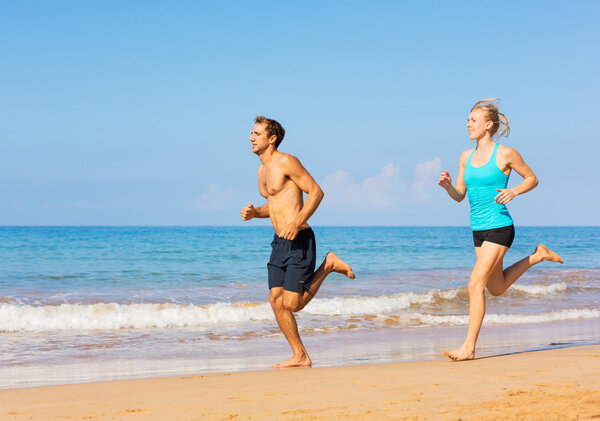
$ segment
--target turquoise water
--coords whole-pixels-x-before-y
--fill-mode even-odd
[[[265,268],[270,252],[271,228],[260,227],[1,227],[0,262],[2,294],[27,301],[34,297],[18,292],[29,289],[39,290],[41,296],[34,296],[43,302],[45,293],[60,292],[81,293],[81,299],[99,294],[109,299],[125,299],[138,290],[178,290],[184,288],[217,287],[233,282],[265,284]],[[320,259],[329,250],[333,250],[351,263],[355,271],[365,277],[391,276],[408,271],[447,270],[470,268],[475,263],[470,230],[465,227],[315,227]],[[505,260],[514,260],[532,251],[539,241],[547,244],[565,256],[565,264],[560,268],[600,269],[600,227],[520,227],[514,244]],[[194,303],[211,302],[212,297],[201,295],[190,297],[186,295],[177,298]]]
[[[266,227],[0,227],[0,387],[191,372],[262,369],[290,353],[267,304],[266,263],[269,257],[273,229]],[[459,346],[466,329],[468,309],[467,279],[475,260],[471,235],[468,227],[315,227],[318,261],[331,249],[352,266],[357,277],[354,281],[332,273],[313,302],[297,315],[301,333],[317,365],[351,364],[355,362],[433,358],[443,346]],[[504,296],[488,298],[488,310],[480,344],[484,352],[515,350],[544,345],[546,341],[593,342],[600,338],[600,227],[517,227],[516,239],[505,260],[505,266],[528,255],[540,241],[564,257],[564,265],[544,262],[530,270]]]

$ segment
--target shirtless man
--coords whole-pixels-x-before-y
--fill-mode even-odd
[[[242,220],[246,221],[255,218],[270,218],[275,231],[270,260],[267,266],[270,292],[269,300],[279,326],[292,348],[293,356],[288,360],[273,366],[273,368],[302,367],[311,367],[311,360],[301,341],[293,312],[297,312],[306,306],[315,295],[328,274],[335,272],[341,273],[352,279],[355,278],[350,266],[340,259],[332,252],[328,253],[319,268],[315,272],[316,250],[314,233],[307,222],[319,205],[324,195],[320,187],[296,157],[276,150],[284,137],[285,131],[277,121],[258,115],[250,137],[252,151],[261,159],[261,165],[258,170],[259,191],[268,202],[263,206],[256,208],[251,204],[241,210]],[[307,194],[305,203],[303,199],[303,192]]]

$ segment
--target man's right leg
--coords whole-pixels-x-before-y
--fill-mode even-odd
[[[292,311],[285,308],[284,303],[283,287],[272,287],[270,291],[269,301],[275,315],[278,324],[282,332],[288,341],[293,351],[293,357],[286,361],[275,365],[272,368],[303,367],[311,367],[311,361],[300,338],[296,321]],[[301,294],[286,291],[286,293],[297,294]]]

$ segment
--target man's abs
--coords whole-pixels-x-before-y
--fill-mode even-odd
[[[280,201],[272,197],[268,197],[269,207],[269,215],[276,234],[279,235],[280,231],[295,221],[299,214],[303,204],[302,201]],[[308,223],[304,223],[298,228],[301,230],[309,227]]]

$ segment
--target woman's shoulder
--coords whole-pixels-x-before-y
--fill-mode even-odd
[[[519,156],[520,155],[518,151],[514,148],[506,145],[499,144],[497,152],[498,156],[499,155],[503,158],[507,158],[507,159],[512,157]]]
[[[476,148],[471,148],[466,150],[465,150],[461,153],[460,162],[466,162],[466,161],[471,154],[475,149]]]

